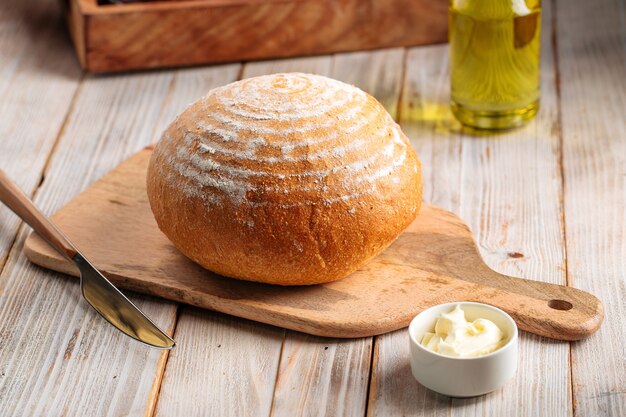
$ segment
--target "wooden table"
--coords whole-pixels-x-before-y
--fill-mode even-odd
[[[376,96],[399,121],[423,160],[426,200],[457,213],[472,227],[487,263],[499,272],[579,287],[600,296],[606,307],[606,321],[598,333],[583,341],[568,344],[522,333],[518,376],[502,389],[485,396],[462,400],[437,395],[416,384],[409,371],[406,330],[371,338],[341,341],[314,337],[140,295],[131,296],[157,322],[174,334],[179,344],[170,354],[146,348],[115,331],[81,300],[76,279],[34,267],[21,252],[27,229],[3,206],[0,210],[0,416],[324,416],[614,416],[626,416],[626,18],[623,3],[612,1],[560,0],[544,1],[542,109],[537,119],[525,128],[497,136],[471,136],[461,131],[448,110],[447,49],[445,45],[263,62],[107,76],[85,75],[79,70],[53,0],[3,0],[0,9],[0,164],[46,213],[52,213],[139,148],[157,140],[164,127],[183,107],[214,87],[244,77],[280,71],[316,72],[355,84]]]

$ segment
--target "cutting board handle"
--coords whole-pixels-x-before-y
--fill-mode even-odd
[[[487,303],[502,309],[512,316],[520,329],[543,336],[563,340],[578,340],[588,336],[599,328],[604,318],[603,306],[600,300],[590,293],[571,287],[524,279],[507,276],[490,270],[491,274],[487,277],[481,276],[481,284],[472,295],[472,301]]]

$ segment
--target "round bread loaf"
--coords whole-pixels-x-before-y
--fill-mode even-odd
[[[316,284],[340,279],[352,272],[390,245],[415,218],[420,208],[422,191],[420,163],[407,138],[379,102],[356,87],[321,76],[298,73],[288,73],[250,78],[215,89],[183,111],[166,130],[154,150],[148,171],[147,188],[150,204],[159,227],[181,252],[205,268],[228,277],[284,285]]]

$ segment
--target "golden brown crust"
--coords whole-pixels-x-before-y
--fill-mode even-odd
[[[419,162],[408,140],[377,101],[354,87],[323,77],[304,74],[276,74],[246,80],[216,89],[184,111],[167,129],[154,151],[148,173],[148,197],[159,227],[180,251],[207,269],[229,277],[285,285],[313,284],[333,281],[346,276],[385,249],[416,216],[421,204],[421,175]]]

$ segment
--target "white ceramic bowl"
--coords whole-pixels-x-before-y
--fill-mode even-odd
[[[409,328],[410,350],[410,362],[413,375],[419,383],[432,390],[442,394],[454,397],[469,397],[482,395],[495,390],[504,385],[516,373],[518,358],[518,329],[513,319],[505,312],[495,307],[486,304],[471,302],[455,302],[433,306],[417,315],[410,324]],[[504,346],[489,354],[477,357],[463,358],[446,356],[426,349],[420,343],[425,333],[433,331],[436,322],[442,313],[449,312],[459,303],[465,313],[467,320],[471,322],[478,318],[484,318],[492,321],[505,333],[507,340]]]

